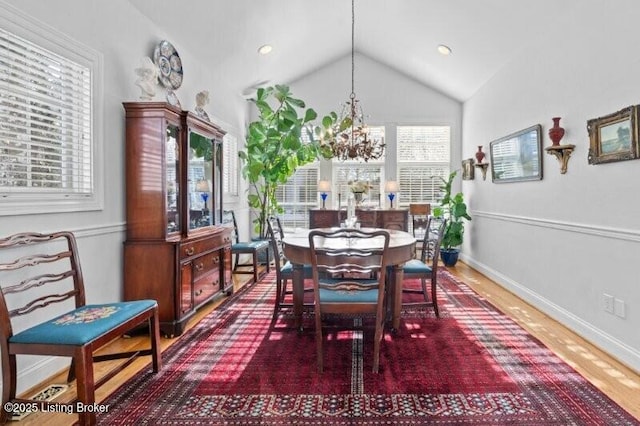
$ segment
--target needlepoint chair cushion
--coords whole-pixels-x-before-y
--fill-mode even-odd
[[[371,285],[373,290],[353,291],[347,291],[324,288],[319,288],[319,296],[321,303],[376,303],[377,301],[379,292],[377,286],[379,281],[375,280],[357,280],[357,283],[361,285]],[[319,282],[326,285],[331,285],[340,283],[344,283],[344,279],[321,279]]]
[[[232,250],[242,251],[243,250],[254,250],[263,248],[268,247],[270,241],[264,240],[255,240],[257,241],[245,242],[241,242],[232,244]]]
[[[124,302],[95,305],[86,305],[50,320],[25,330],[16,334],[9,339],[11,343],[82,345],[93,340],[129,319],[157,305],[156,300],[141,300],[137,301]]]
[[[413,259],[404,264],[403,269],[405,274],[414,273],[429,273],[433,270],[431,267],[420,260],[416,259]]]

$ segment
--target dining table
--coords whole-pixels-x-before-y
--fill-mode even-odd
[[[387,265],[392,269],[388,277],[388,304],[390,308],[392,329],[397,331],[400,321],[402,298],[403,265],[408,261],[414,258],[416,240],[414,236],[408,232],[390,229],[382,229],[388,232],[390,236],[387,254]],[[302,320],[304,296],[304,265],[311,265],[312,254],[308,237],[310,230],[298,228],[293,232],[285,234],[283,241],[283,253],[292,266],[293,310],[296,328],[302,330]],[[381,230],[381,228],[360,228],[367,231]],[[331,231],[337,228],[317,228],[323,231]]]

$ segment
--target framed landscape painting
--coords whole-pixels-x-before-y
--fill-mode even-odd
[[[538,180],[542,180],[542,148],[541,125],[538,124],[499,139],[490,143],[490,149],[492,180],[495,183],[499,183]]]
[[[612,114],[587,121],[587,125],[590,141],[590,146],[588,158],[589,164],[596,164],[627,160],[639,158],[638,135],[638,106],[630,106]]]

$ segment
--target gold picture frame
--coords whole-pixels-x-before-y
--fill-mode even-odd
[[[638,119],[638,106],[633,105],[625,108],[619,111],[599,118],[591,119],[587,121],[587,128],[590,140],[590,147],[588,157],[588,164],[597,164],[635,159],[639,158]]]

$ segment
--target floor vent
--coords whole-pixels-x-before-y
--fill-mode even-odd
[[[33,395],[29,399],[41,401],[52,401],[66,391],[70,386],[63,384],[53,384]],[[18,421],[23,419],[34,411],[29,410],[19,412],[14,412],[9,420],[13,421]]]

